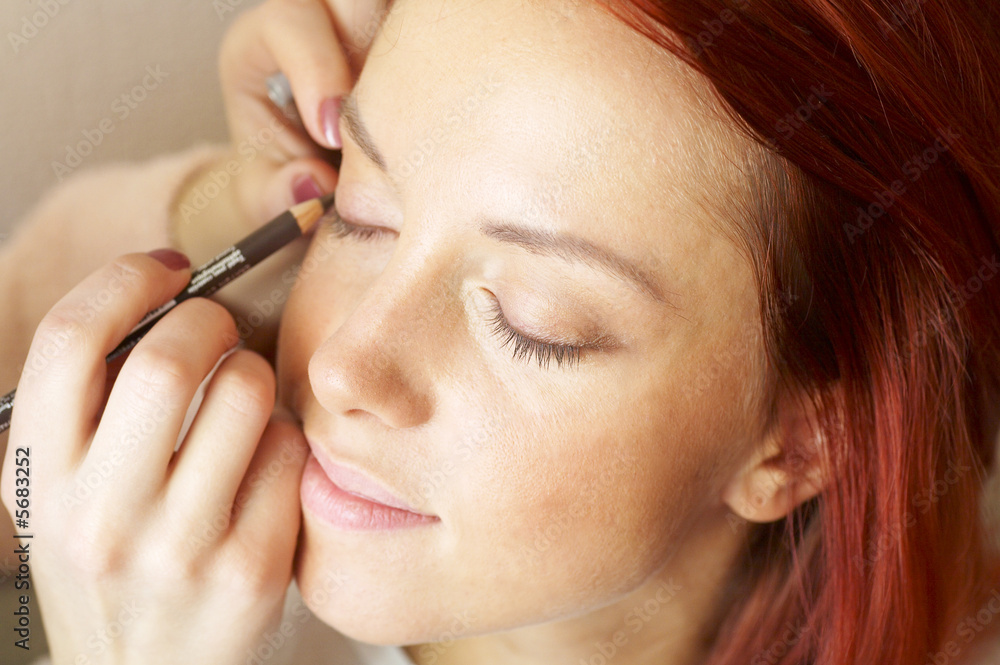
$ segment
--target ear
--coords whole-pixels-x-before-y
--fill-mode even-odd
[[[733,477],[725,487],[722,499],[731,511],[746,521],[761,523],[771,522],[784,518],[798,506],[817,495],[827,485],[823,463],[826,444],[812,402],[806,395],[780,397],[776,412],[760,443],[745,464]]]

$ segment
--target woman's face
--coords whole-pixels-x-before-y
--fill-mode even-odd
[[[311,460],[302,483],[304,522],[296,578],[312,610],[340,631],[369,642],[409,643],[502,630],[591,612],[697,561],[699,534],[726,524],[721,492],[760,438],[765,380],[754,283],[747,264],[718,230],[732,179],[724,176],[722,145],[738,148],[700,102],[708,93],[680,64],[603,10],[589,4],[400,0],[384,23],[341,122],[344,153],[335,209],[353,228],[326,222],[317,233],[284,317],[279,350],[280,397],[301,417],[312,450],[345,489],[409,508],[409,513],[342,496]],[[357,482],[357,473],[378,484],[395,499]]]

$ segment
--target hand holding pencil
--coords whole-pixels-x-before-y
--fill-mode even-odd
[[[189,298],[209,296],[293,240],[310,231],[316,223],[333,204],[333,194],[322,198],[306,201],[293,207],[239,242],[219,254],[213,259],[193,272],[190,282],[179,294],[163,305],[149,312],[105,358],[110,361],[131,350],[167,312]],[[0,399],[0,432],[7,430],[10,425],[16,391],[12,391]]]
[[[211,662],[230,662],[280,617],[299,525],[299,480],[308,449],[299,426],[274,414],[275,380],[273,369],[260,355],[242,349],[229,353],[238,337],[233,317],[220,305],[203,298],[314,226],[332,202],[332,195],[297,205],[192,273],[185,256],[171,250],[126,255],[96,271],[56,304],[39,328],[27,364],[39,369],[23,375],[18,388],[17,413],[2,474],[4,502],[13,515],[16,507],[14,457],[31,465],[15,467],[30,474],[30,501],[14,537],[45,546],[32,552],[32,590],[47,609],[45,619],[53,662],[68,662],[86,646],[86,638],[116,620],[123,606],[140,608],[142,632],[170,625],[151,639],[124,640],[118,647],[125,662],[148,662],[151,654],[195,653]],[[174,450],[194,394],[215,369],[181,449]],[[108,383],[107,359],[131,349],[112,385]],[[71,340],[53,351],[43,352],[46,339]],[[99,312],[86,306],[97,298],[103,304]],[[266,473],[268,483],[250,482]]]

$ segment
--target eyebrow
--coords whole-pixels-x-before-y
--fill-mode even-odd
[[[522,227],[507,222],[487,221],[481,224],[480,229],[483,234],[501,242],[519,246],[535,254],[555,256],[570,261],[576,260],[598,268],[625,281],[641,293],[661,304],[675,306],[664,294],[650,274],[635,263],[616,253],[580,237],[564,233],[553,233]],[[350,136],[369,160],[387,174],[387,162],[375,144],[359,113],[356,97],[353,92],[343,99],[341,107],[341,117]]]
[[[665,295],[651,275],[634,262],[608,249],[572,234],[546,232],[514,225],[506,222],[488,222],[481,224],[480,229],[482,233],[501,242],[517,245],[535,254],[549,255],[572,261],[576,260],[598,268],[627,282],[638,291],[661,304],[675,306]]]
[[[346,129],[354,141],[370,161],[379,167],[380,171],[387,172],[387,164],[385,159],[374,143],[369,131],[361,119],[358,109],[355,95],[353,91],[342,100],[340,112],[341,116],[345,123]]]

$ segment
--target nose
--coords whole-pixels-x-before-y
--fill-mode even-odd
[[[395,277],[387,270],[372,284],[343,323],[324,340],[309,361],[308,372],[313,393],[322,407],[330,413],[353,415],[370,414],[392,428],[414,427],[429,421],[434,410],[433,369],[428,365],[435,356],[433,351],[445,334],[442,319],[444,296],[441,277],[410,270],[408,275]]]

